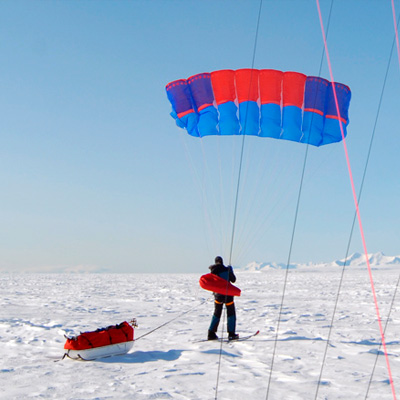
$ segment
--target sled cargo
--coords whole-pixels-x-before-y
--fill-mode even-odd
[[[66,356],[72,359],[81,360],[94,360],[94,359],[126,354],[129,352],[133,346],[134,338],[134,327],[136,327],[136,321],[132,319],[131,324],[125,321],[117,325],[114,325],[98,329],[96,331],[84,332],[77,336],[71,338],[67,338],[64,348],[65,352],[64,357]]]

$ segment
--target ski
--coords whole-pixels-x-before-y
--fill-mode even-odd
[[[254,337],[260,333],[260,332],[258,329],[256,332],[250,335],[249,335],[237,338],[239,339],[230,340],[227,338],[221,338],[214,340],[203,339],[194,341],[194,343],[207,342],[222,342],[227,343],[236,342],[245,341]]]
[[[230,340],[228,338],[224,338],[222,339],[225,342],[232,342],[241,341],[245,341],[249,339],[254,337],[260,333],[260,331],[258,330],[254,333],[246,336],[240,337],[240,335],[238,339]],[[217,339],[220,340],[221,340],[221,339]]]

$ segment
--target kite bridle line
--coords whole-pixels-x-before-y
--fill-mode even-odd
[[[236,187],[235,203],[234,210],[232,226],[231,238],[229,256],[229,266],[232,262],[232,258],[236,224],[239,194],[243,161],[244,148],[245,142],[245,134],[243,134],[241,146],[239,165],[238,175]],[[252,60],[251,69],[252,70],[250,78],[249,87],[248,98],[250,98],[250,93],[252,85],[253,74],[258,38],[261,15],[263,0],[260,0],[258,13],[254,43]],[[222,354],[222,349],[223,341],[221,341],[219,353],[218,369],[217,374],[217,378],[215,392],[215,400],[217,400],[218,396],[218,390],[220,373]],[[248,101],[246,107],[246,111],[245,124],[246,124],[248,115],[248,106],[249,102]],[[226,295],[228,292],[229,276],[227,280],[226,291]],[[241,129],[245,132],[246,125]]]
[[[341,121],[337,95],[333,75],[331,62],[327,45],[327,39],[325,33],[321,12],[319,0],[316,0],[321,29],[330,76],[331,79],[337,114],[339,118],[339,124],[342,136],[343,145],[349,176],[358,222],[367,266],[370,280],[372,293],[374,301],[381,338],[388,370],[389,378],[390,383],[394,400],[396,400],[396,395],[392,377],[391,369],[387,351],[385,338],[382,325],[373,278],[367,250],[365,237],[355,188],[347,147],[343,126]]]
[[[341,289],[343,283],[346,266],[349,255],[352,238],[357,217],[357,212],[355,211],[350,231],[346,252],[344,259],[344,264],[341,271],[341,276],[340,278],[331,321],[329,325],[329,329],[320,372],[317,382],[317,387],[314,399],[317,399],[318,394],[328,349],[330,344],[330,340],[333,329],[334,322],[338,305]],[[387,66],[382,88],[373,129],[371,137],[360,187],[358,195],[358,203],[360,203],[365,180],[367,170],[374,140],[378,120],[379,116],[388,74],[393,52],[395,39],[394,38]],[[367,391],[368,394],[370,383],[371,385],[372,375]],[[328,32],[329,25],[328,24],[327,30]]]
[[[271,362],[270,370],[267,387],[266,400],[268,400],[271,383],[273,369],[276,352],[277,345],[282,312],[284,304],[287,283],[288,281],[289,269],[291,258],[292,251],[296,229],[300,204],[301,196],[307,162],[308,157],[309,145],[307,142],[305,151],[303,164],[301,177],[298,191],[296,207],[292,231],[291,238],[285,272],[281,301],[278,314],[278,319],[277,323]],[[324,58],[325,51],[325,47],[323,47],[321,57],[319,69],[318,76],[321,76],[322,67]],[[328,33],[330,24],[333,2],[332,0],[330,9],[329,14],[327,28],[327,33]]]
[[[383,86],[380,100],[379,104],[378,113],[382,102],[383,94],[390,66],[393,53],[394,46],[395,40],[397,45],[397,51],[399,66],[400,70],[400,50],[399,39],[398,28],[400,21],[400,13],[396,22],[396,13],[395,9],[394,0],[391,1],[395,35],[393,40],[389,59],[387,67]],[[397,282],[393,295],[392,300],[386,320],[384,331],[384,335],[386,335],[386,332],[390,319],[391,312],[393,308],[398,288],[400,284],[400,273]],[[373,367],[365,396],[365,400],[368,398],[370,388],[379,356],[382,345],[381,342],[376,354],[375,361]],[[376,126],[378,117],[378,115],[375,122],[374,131]]]

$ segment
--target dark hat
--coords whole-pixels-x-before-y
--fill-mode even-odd
[[[217,256],[215,259],[215,263],[218,264],[223,264],[223,260],[221,256]]]

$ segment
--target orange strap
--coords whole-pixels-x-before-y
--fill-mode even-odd
[[[230,306],[230,305],[234,304],[234,301],[231,302],[227,303],[226,302],[226,306]],[[223,304],[223,302],[218,302],[220,301],[215,300],[215,303],[219,304]]]

